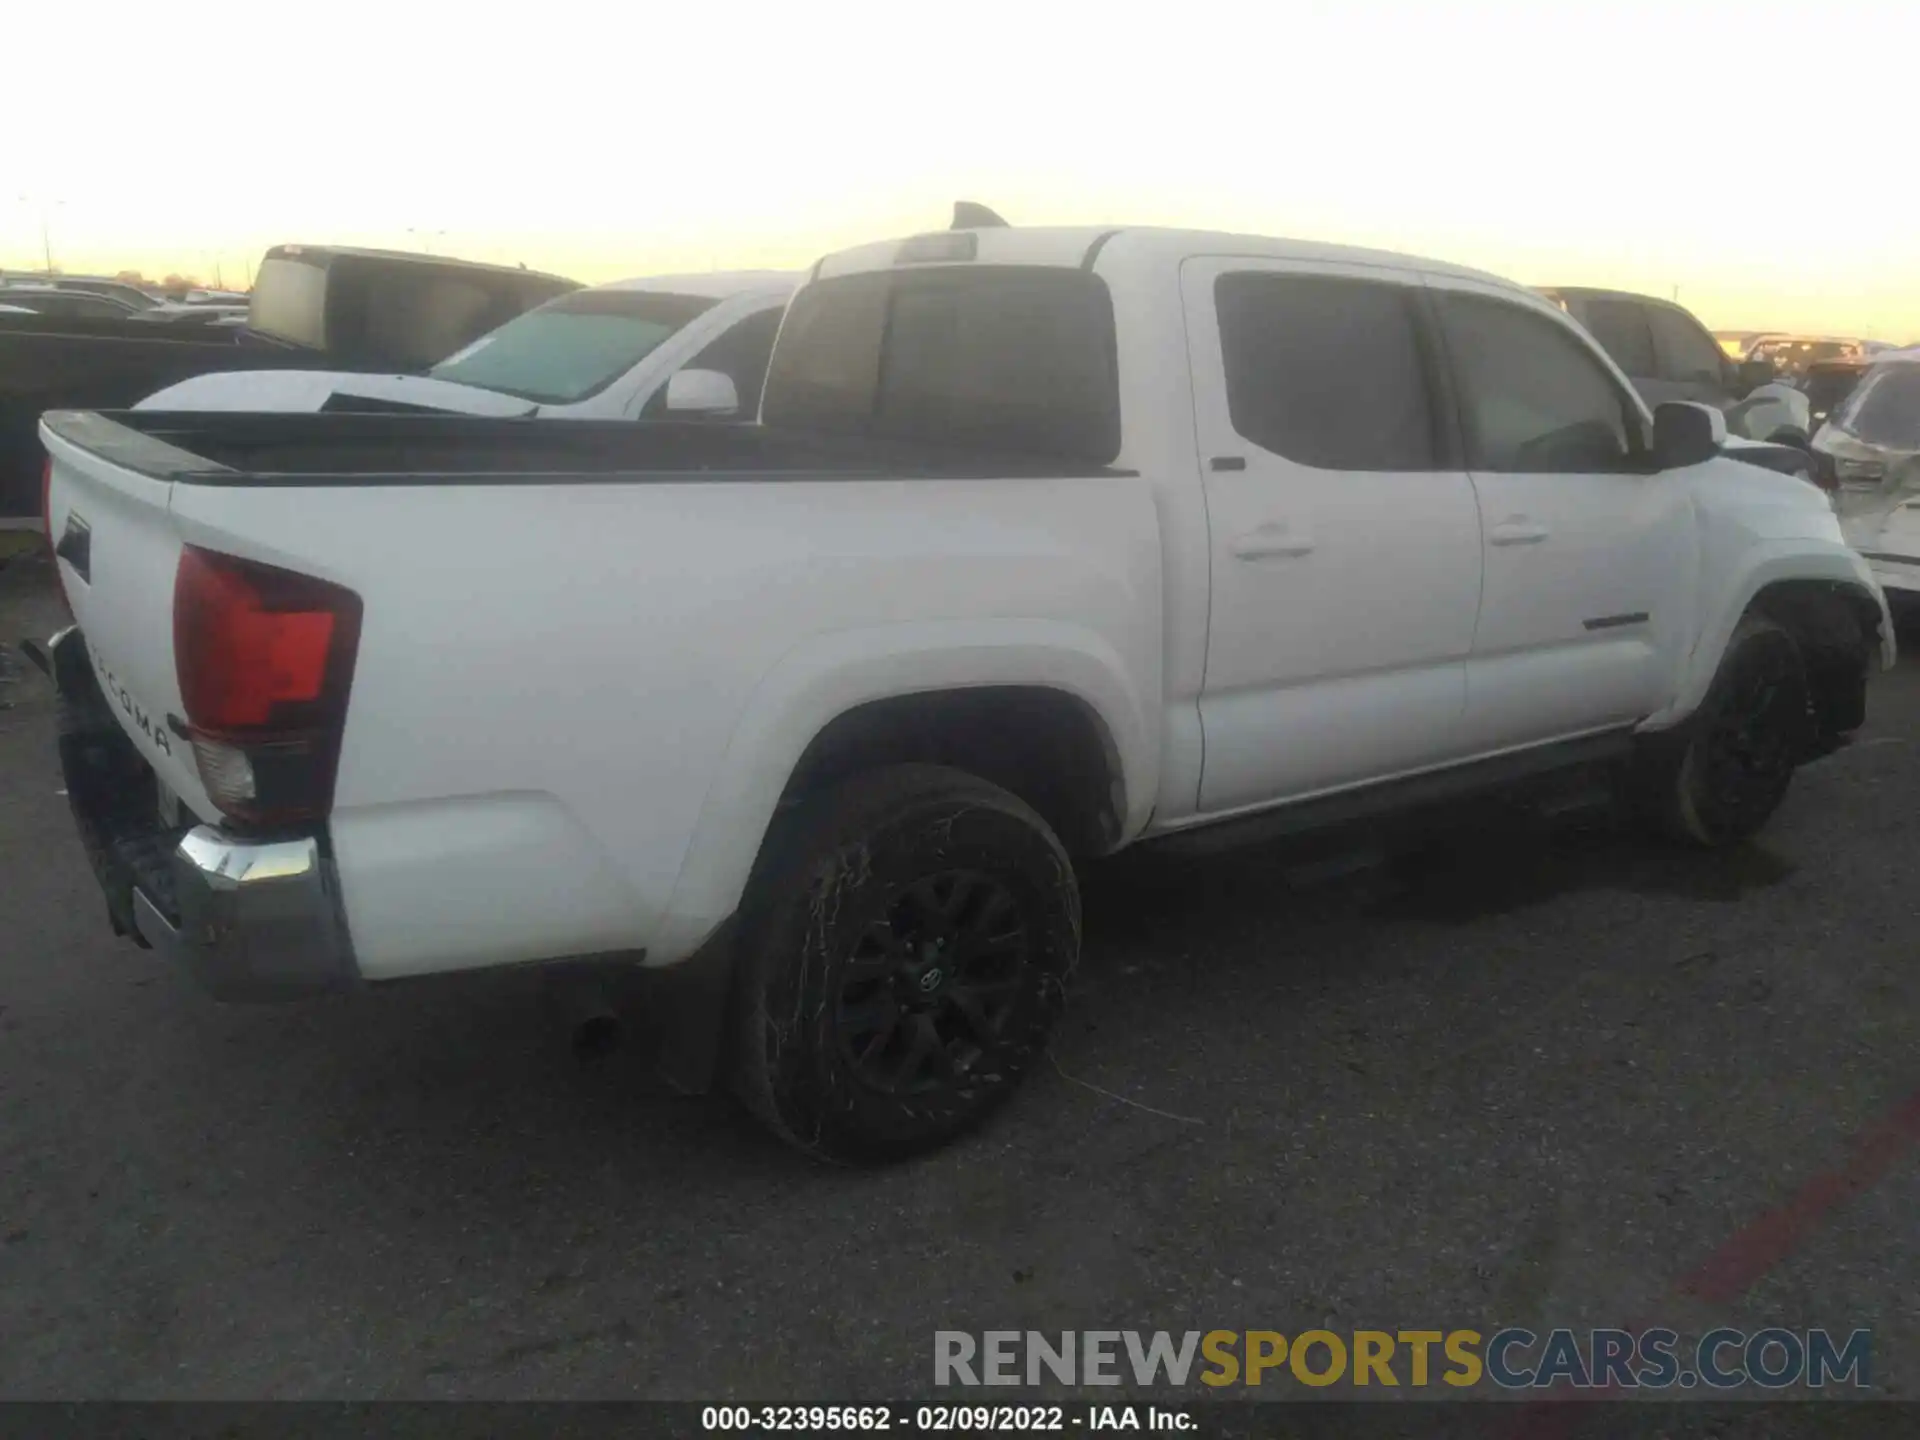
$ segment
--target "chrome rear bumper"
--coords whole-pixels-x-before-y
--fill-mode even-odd
[[[76,627],[49,641],[46,652],[60,697],[59,749],[69,802],[114,927],[184,968],[217,1000],[266,1001],[303,998],[351,987],[358,979],[335,876],[319,833],[247,839],[207,825],[169,831],[160,821],[154,776],[105,703]]]
[[[188,970],[213,997],[224,1000],[274,1000],[300,998],[347,987],[354,978],[354,968],[318,841],[310,837],[263,842],[239,841],[203,825],[183,835],[170,858],[176,914],[172,919],[137,885],[131,896],[137,933],[159,953]]]

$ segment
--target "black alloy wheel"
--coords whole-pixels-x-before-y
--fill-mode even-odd
[[[931,875],[904,889],[884,916],[863,930],[842,967],[836,1015],[838,1037],[844,1057],[867,1084],[889,1093],[922,1093],[936,1087],[962,1085],[997,1043],[1014,1010],[1027,964],[1028,934],[1018,901],[1005,883],[978,871],[954,870]]]

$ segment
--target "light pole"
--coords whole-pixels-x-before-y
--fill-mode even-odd
[[[43,256],[46,273],[50,278],[53,274],[53,266],[50,243],[50,226],[49,217],[51,208],[65,203],[63,201],[42,199],[38,202],[40,209],[40,225],[43,247]],[[21,195],[17,200],[25,206],[35,203],[33,196]]]

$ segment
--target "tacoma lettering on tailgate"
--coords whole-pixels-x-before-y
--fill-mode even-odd
[[[104,662],[96,648],[89,641],[88,650],[102,684],[142,734],[148,737],[161,753],[171,756],[171,744],[165,725],[154,723],[140,705]]]

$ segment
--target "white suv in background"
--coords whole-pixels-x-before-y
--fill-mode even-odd
[[[798,277],[780,272],[726,272],[632,279],[570,292],[520,315],[433,365],[424,375],[292,370],[236,371],[195,377],[154,393],[136,408],[156,410],[321,411],[433,411],[472,415],[615,420],[676,413],[750,418],[755,414],[776,329]]]

